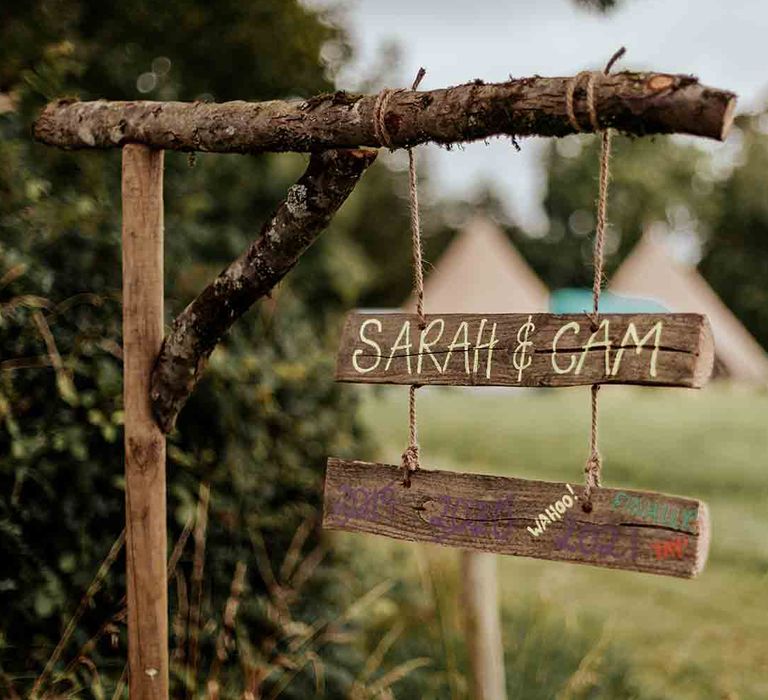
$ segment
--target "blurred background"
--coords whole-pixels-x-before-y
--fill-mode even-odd
[[[725,6],[712,0],[455,2],[243,0],[97,3],[90,0],[6,0],[0,14],[0,697],[25,697],[36,682],[47,697],[124,697],[125,664],[120,296],[120,152],[61,152],[33,143],[29,126],[43,104],[57,97],[172,100],[301,98],[337,88],[367,92],[410,83],[420,64],[429,70],[422,89],[533,74],[569,75],[600,67],[621,44],[628,47],[620,68],[695,73],[706,83],[739,92],[740,114],[726,144],[677,137],[615,140],[606,273],[617,304],[643,303],[710,314],[717,335],[718,379],[701,392],[608,387],[601,398],[604,483],[704,498],[712,508],[713,536],[709,567],[694,582],[508,557],[499,560],[499,582],[508,698],[768,698],[768,429],[768,360],[768,120],[765,76],[759,54],[768,26],[768,12],[758,0]],[[405,154],[382,153],[333,222],[275,294],[238,323],[218,350],[169,441],[169,548],[178,560],[170,575],[173,697],[272,698],[468,698],[470,685],[460,614],[457,551],[372,537],[321,531],[318,524],[325,459],[330,455],[397,462],[407,440],[407,389],[334,385],[333,369],[342,313],[356,306],[399,307],[410,297],[410,252]],[[517,297],[571,309],[590,282],[598,142],[589,135],[554,140],[499,140],[452,149],[418,148],[429,297],[449,288],[454,269],[517,312]],[[419,392],[422,458],[424,466],[578,482],[587,452],[588,390],[427,390]],[[169,322],[251,239],[306,164],[303,155],[187,155],[166,155],[166,301]],[[479,275],[469,262],[491,250],[495,275]]]

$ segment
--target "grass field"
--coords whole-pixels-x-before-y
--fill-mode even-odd
[[[604,460],[604,485],[634,487],[704,499],[710,504],[713,532],[709,563],[702,576],[692,581],[512,557],[499,557],[509,698],[587,698],[768,699],[768,395],[717,385],[702,391],[608,387],[601,392],[600,444]],[[579,482],[587,450],[588,390],[509,391],[432,388],[420,390],[418,402],[422,463],[427,467]],[[426,560],[440,578],[439,591],[456,591],[456,555],[452,549],[396,542],[373,536],[346,534],[339,536],[339,546],[352,546],[369,561],[369,567],[390,575],[396,563],[398,576],[418,587]],[[396,464],[406,443],[407,389],[356,387],[364,394],[363,414],[381,460]],[[623,676],[618,687],[602,682],[616,672]],[[458,607],[444,600],[446,611]],[[461,687],[450,694],[462,698]]]

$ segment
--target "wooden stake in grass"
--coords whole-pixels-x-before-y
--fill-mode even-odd
[[[507,700],[499,603],[496,556],[490,553],[462,550],[461,555],[462,601],[464,612],[465,638],[470,665],[472,681],[472,697],[478,700]]]
[[[127,571],[129,684],[131,700],[168,699],[168,632],[165,439],[152,417],[149,398],[151,371],[163,340],[163,152],[138,145],[126,145],[123,150],[122,185],[123,224],[123,321]]]

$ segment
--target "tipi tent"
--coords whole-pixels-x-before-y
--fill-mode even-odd
[[[620,295],[652,299],[661,303],[671,312],[695,312],[707,315],[713,328],[718,371],[735,380],[751,384],[768,385],[768,356],[759,344],[716,294],[695,268],[683,266],[675,261],[661,242],[646,234],[619,268],[609,284],[610,291]]]
[[[548,311],[549,297],[548,290],[496,224],[487,218],[478,216],[470,220],[466,227],[452,242],[428,276],[425,285],[425,313],[483,313],[544,312]],[[415,306],[411,298],[405,305],[411,311]]]

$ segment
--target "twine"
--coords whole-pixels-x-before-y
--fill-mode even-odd
[[[422,247],[415,156],[411,147],[408,147],[408,171],[410,219],[412,249],[414,294],[416,299],[416,310],[420,331],[426,327],[426,320],[424,312],[424,284]],[[409,436],[408,445],[401,458],[403,473],[403,485],[408,488],[411,484],[411,472],[420,469],[416,401],[416,391],[421,385],[413,383],[409,388]],[[393,144],[385,122],[389,103],[393,95],[405,90],[385,88],[378,95],[374,104],[373,113],[374,132],[377,139],[383,145],[391,148]],[[417,89],[426,72],[422,66],[417,73],[411,89]]]
[[[565,100],[568,119],[576,132],[582,131],[574,110],[574,96],[577,85],[586,74],[586,104],[591,126],[595,132],[601,131],[601,144],[596,231],[593,255],[593,287],[592,291],[593,307],[590,317],[593,333],[598,329],[599,303],[603,280],[605,239],[607,212],[608,187],[610,178],[610,162],[612,142],[612,132],[609,127],[603,128],[599,122],[595,96],[595,85],[604,75],[608,75],[613,65],[626,52],[623,46],[609,60],[603,72],[591,71],[582,71],[567,84]],[[598,448],[598,397],[600,385],[595,383],[591,388],[591,419],[589,453],[585,468],[585,485],[582,508],[586,512],[592,511],[592,492],[601,485],[602,458]]]
[[[391,98],[396,94],[405,92],[405,89],[401,88],[394,89],[390,88],[385,88],[378,93],[374,103],[373,112],[373,118],[374,136],[379,143],[391,149],[393,148],[393,143],[386,124],[386,116]],[[411,88],[411,90],[416,90],[427,72],[422,66],[417,73]]]
[[[374,134],[377,140],[383,145],[392,148],[392,143],[391,138],[387,129],[385,118],[392,95],[405,91],[402,89],[396,89],[384,88],[377,96],[373,110],[373,118]]]

